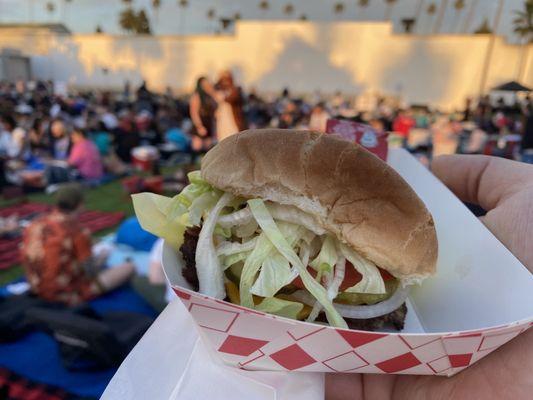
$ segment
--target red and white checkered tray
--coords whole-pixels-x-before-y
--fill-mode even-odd
[[[187,289],[181,274],[181,259],[171,247],[164,245],[163,264],[167,278],[199,327],[201,334],[227,364],[250,370],[266,370],[441,375],[450,376],[466,368],[526,330],[533,324],[533,279],[531,273],[428,171],[403,150],[392,149],[387,160],[415,190],[426,204],[434,218],[439,242],[438,273],[412,292],[408,304],[408,320],[403,332],[369,332],[340,329],[277,317],[208,297]]]
[[[173,288],[200,327],[203,336],[218,352],[225,362],[240,368],[255,370],[279,370],[319,372],[385,373],[427,375],[452,375],[467,367],[524,331],[532,324],[528,320],[481,331],[443,334],[409,334],[381,333],[347,330],[299,322],[262,313],[201,295],[195,292],[181,288]]]

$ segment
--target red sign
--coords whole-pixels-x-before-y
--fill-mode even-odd
[[[327,122],[326,133],[338,135],[347,140],[355,142],[364,147],[369,151],[385,161],[387,160],[388,147],[387,136],[389,135],[385,132],[377,132],[375,129],[368,125],[347,120],[335,119],[329,119]]]

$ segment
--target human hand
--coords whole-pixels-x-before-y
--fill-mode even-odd
[[[533,390],[533,328],[504,345],[469,368],[450,378],[434,376],[368,375],[354,374],[326,374],[326,400],[387,399],[499,399],[529,399]],[[493,157],[451,155],[435,158],[432,165],[433,173],[446,184],[461,200],[480,205],[488,212],[481,219],[488,229],[533,273],[533,248],[530,243],[533,232],[533,166]]]
[[[197,136],[193,136],[191,146],[194,151],[201,151],[203,147],[203,142],[201,138]]]
[[[207,130],[204,125],[196,127],[196,128],[198,135],[203,137],[207,136]]]

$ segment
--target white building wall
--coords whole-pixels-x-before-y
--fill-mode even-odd
[[[400,35],[392,33],[390,23],[373,23],[255,22],[243,21],[238,24],[234,36],[170,36],[142,37],[99,35],[77,35],[63,36],[31,31],[0,31],[0,48],[16,48],[31,56],[34,75],[40,78],[63,80],[74,86],[121,87],[127,78],[135,85],[145,78],[153,89],[163,90],[167,85],[179,91],[191,91],[197,77],[202,74],[214,77],[221,69],[232,69],[245,88],[255,87],[263,91],[277,92],[287,85],[294,92],[309,93],[317,89],[325,93],[340,90],[346,93],[376,93],[401,94],[408,102],[429,103],[448,109],[463,106],[465,97],[479,94],[481,75],[490,37],[477,35],[444,35],[432,36]],[[508,80],[516,79],[522,48],[497,37],[486,86],[490,87]],[[533,87],[533,56],[529,56],[521,80],[525,84]]]

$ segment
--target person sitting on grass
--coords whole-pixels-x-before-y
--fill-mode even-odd
[[[107,269],[102,269],[102,263],[92,257],[91,239],[90,232],[82,226],[78,219],[80,212],[83,208],[83,194],[80,187],[76,185],[70,184],[61,187],[56,193],[56,205],[53,211],[33,221],[24,231],[21,251],[22,263],[26,277],[34,294],[47,301],[58,302],[73,306],[95,298],[127,282],[134,272],[134,265],[129,262]]]
[[[97,180],[103,177],[103,165],[101,160],[99,151],[95,144],[88,138],[86,132],[82,129],[77,127],[73,129],[71,134],[72,148],[68,158],[68,163],[70,167],[76,168],[81,178],[91,180]]]

